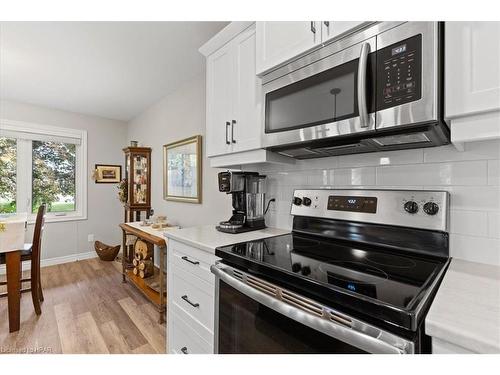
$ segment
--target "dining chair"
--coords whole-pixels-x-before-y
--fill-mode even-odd
[[[41,314],[40,302],[44,300],[41,282],[40,266],[41,252],[41,245],[46,209],[46,204],[42,204],[39,208],[37,214],[33,237],[33,244],[25,243],[21,252],[21,261],[31,261],[31,273],[30,278],[21,279],[21,284],[23,283],[30,282],[30,287],[28,288],[21,289],[21,293],[31,292],[34,308],[37,315]],[[0,254],[0,264],[5,264],[5,254]],[[8,296],[6,292],[0,295],[0,298]],[[0,282],[0,286],[8,284],[5,282]]]

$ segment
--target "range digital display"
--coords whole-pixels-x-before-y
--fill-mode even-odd
[[[327,209],[329,210],[346,211],[353,212],[372,213],[376,213],[377,207],[377,197],[367,197],[345,196],[328,196],[328,202]]]

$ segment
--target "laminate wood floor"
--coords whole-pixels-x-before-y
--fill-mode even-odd
[[[0,353],[69,353],[74,354],[89,353],[136,353],[149,354],[166,352],[166,324],[158,324],[158,311],[131,285],[122,283],[121,264],[116,262],[105,262],[95,258],[86,260],[46,267],[41,269],[43,291],[45,300],[42,304],[42,316],[36,316],[29,293],[23,294],[21,304],[21,327],[18,332],[8,333],[7,298],[0,299]]]

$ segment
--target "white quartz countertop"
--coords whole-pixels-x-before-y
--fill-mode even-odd
[[[436,295],[426,318],[426,331],[428,335],[478,353],[500,353],[500,267],[465,261],[453,258]]]
[[[170,239],[176,240],[209,252],[214,253],[216,247],[224,246],[242,242],[251,241],[289,233],[291,231],[273,228],[267,228],[260,230],[251,231],[237,234],[225,233],[217,231],[215,225],[208,225],[184,228],[171,230],[164,233],[164,236]]]

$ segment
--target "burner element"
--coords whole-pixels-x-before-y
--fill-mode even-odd
[[[416,266],[415,261],[409,258],[404,257],[400,257],[392,255],[391,256],[387,256],[383,254],[372,253],[367,255],[365,259],[369,262],[380,266],[380,265],[393,268],[412,268]]]
[[[297,249],[303,248],[310,247],[318,246],[320,243],[320,241],[316,240],[303,238],[299,237],[294,237],[293,240],[293,247]]]
[[[386,281],[389,278],[387,273],[380,269],[373,266],[358,262],[344,261],[324,263],[319,265],[319,269],[327,274],[329,278],[333,278],[347,282],[361,284],[379,284]]]

